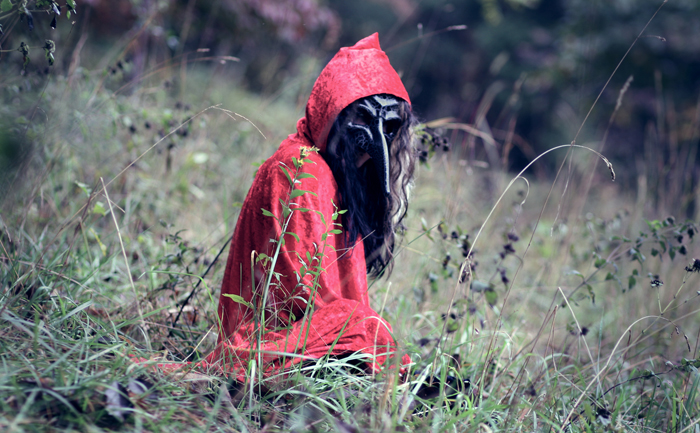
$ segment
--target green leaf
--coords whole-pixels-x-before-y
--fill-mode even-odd
[[[74,181],[75,184],[85,193],[88,198],[93,190],[86,184],[78,181]]]
[[[674,261],[676,254],[676,248],[672,246],[669,249],[669,255],[672,261],[673,259]]]
[[[433,294],[437,294],[439,290],[437,277],[436,275],[433,279],[434,274],[431,273],[429,276],[430,277],[429,279],[431,290],[431,291]]]
[[[76,7],[76,5],[75,0],[66,0],[67,4],[73,9],[77,8]]]
[[[326,226],[325,216],[324,215],[321,211],[315,210],[314,211],[321,219],[323,225]]]
[[[658,228],[660,227],[661,223],[659,220],[655,220],[651,221],[645,219],[644,221],[646,222],[650,231],[654,231]]]
[[[630,291],[636,284],[636,280],[633,275],[632,277],[630,274],[628,281],[628,287]]]
[[[595,303],[595,294],[591,285],[587,284],[586,283],[586,288],[588,292],[590,297],[593,304]]]
[[[46,39],[45,44],[43,48],[45,50],[45,54],[49,64],[51,66],[53,65],[55,61],[53,53],[55,52],[55,43],[53,40]],[[55,8],[55,3],[54,6]]]
[[[94,206],[92,212],[92,213],[102,215],[100,216],[105,216],[106,214],[106,210],[103,204],[99,201],[97,201]]]
[[[297,175],[297,179],[304,179],[311,178],[315,179],[317,178],[313,175],[309,173],[300,173]]]
[[[98,235],[93,228],[90,228],[90,232],[93,235],[99,246],[103,256],[105,256],[107,255],[107,251],[106,247],[101,241]]]
[[[309,191],[302,190],[298,189],[294,189],[290,194],[290,199],[294,199],[303,195],[309,192]]]
[[[264,216],[272,217],[276,219],[275,215],[265,209],[261,208],[262,212]]]
[[[296,233],[292,232],[285,232],[286,235],[291,235],[295,238],[297,242],[300,242],[300,238],[299,237]]]
[[[231,299],[235,302],[241,304],[242,304],[252,309],[253,305],[245,300],[245,299],[238,295],[230,294],[227,293],[222,295]]]
[[[13,6],[10,0],[2,0],[2,1],[0,4],[0,12],[5,12],[11,10]]]
[[[498,299],[498,295],[496,291],[492,288],[489,288],[484,292],[486,300],[489,304],[490,306],[494,306],[497,303]]]
[[[426,221],[422,216],[421,219],[421,228],[422,230],[425,234],[427,238],[434,242],[434,240],[431,235],[430,233],[430,229],[429,229]]]
[[[585,280],[585,279],[584,275],[580,272],[576,270],[572,270],[571,272],[570,270],[570,274],[576,275],[580,277]]]
[[[605,278],[605,281],[613,280],[614,279],[614,275],[612,273],[608,272]]]
[[[342,230],[336,229],[332,229],[334,230],[330,230],[329,233],[334,234],[341,234],[342,232]]]
[[[292,179],[286,168],[282,165],[278,166],[285,175],[290,185],[293,183]]]
[[[607,262],[607,260],[603,258],[599,258],[594,262],[594,266],[597,268],[601,268],[605,266]]]
[[[634,250],[632,260],[636,260],[639,261],[640,264],[644,262],[646,259],[646,258],[640,251],[636,250]]]
[[[448,322],[446,331],[450,333],[455,332],[459,329],[459,322],[453,319],[449,319]]]

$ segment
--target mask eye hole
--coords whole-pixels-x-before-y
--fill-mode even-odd
[[[396,119],[394,120],[389,120],[383,123],[384,133],[384,134],[388,135],[392,135],[396,134],[399,130],[402,124],[401,120]]]
[[[374,119],[370,113],[366,110],[361,107],[349,116],[349,123],[356,126],[367,126],[371,125]]]
[[[351,123],[355,125],[359,125],[366,126],[371,125],[373,120],[372,116],[366,111],[364,110],[359,110],[351,120]]]

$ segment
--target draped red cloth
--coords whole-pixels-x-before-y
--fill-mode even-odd
[[[329,132],[338,114],[355,100],[375,94],[390,94],[411,102],[398,75],[381,49],[376,32],[351,47],[342,48],[322,71],[311,92],[305,115],[297,124],[297,131],[282,142],[278,150],[260,167],[243,205],[235,230],[224,275],[218,310],[220,324],[217,347],[201,365],[214,368],[244,380],[249,359],[263,360],[262,371],[268,376],[305,359],[361,352],[370,355],[367,366],[376,371],[385,363],[387,354],[396,348],[389,324],[370,308],[364,250],[361,239],[348,249],[345,233],[322,236],[330,230],[335,204],[343,208],[335,180],[323,157]],[[290,192],[290,183],[279,164],[284,164],[293,176],[292,158],[299,158],[301,147],[318,147],[319,153],[310,153],[308,157],[313,163],[304,164],[301,171],[312,176],[304,176],[297,188],[314,192],[294,199],[294,206],[312,210],[307,212],[294,211],[287,232],[295,233],[298,237],[288,234],[281,236],[280,224],[272,217],[263,215],[262,208],[279,217],[284,212],[280,200],[286,200]],[[284,239],[274,270],[280,279],[273,278],[267,300],[266,316],[276,319],[267,324],[259,347],[251,305],[260,306],[266,275],[261,264],[251,263],[251,253],[274,255],[277,239]],[[306,253],[312,255],[322,248],[321,272],[315,294],[311,299],[311,275],[300,277],[302,261],[308,261]],[[407,355],[401,359],[404,365],[411,362]],[[308,311],[307,304],[312,302],[313,308]],[[241,297],[235,300],[226,295]]]

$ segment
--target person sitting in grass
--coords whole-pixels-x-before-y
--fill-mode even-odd
[[[377,371],[385,364],[410,364],[409,356],[387,362],[396,349],[391,326],[370,307],[367,277],[387,276],[391,272],[396,230],[405,215],[415,164],[415,150],[412,143],[412,128],[415,122],[406,89],[381,48],[376,33],[350,47],[342,48],[325,67],[313,87],[303,118],[298,121],[297,129],[259,169],[243,205],[235,230],[225,271],[218,308],[219,325],[218,345],[203,363],[245,381],[253,364],[268,377],[300,362],[321,358],[327,355],[340,357],[361,351],[367,371]]]

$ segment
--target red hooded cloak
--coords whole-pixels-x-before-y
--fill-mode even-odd
[[[312,301],[314,306],[310,320],[304,320],[307,302],[311,302],[309,290],[297,285],[303,258],[324,245],[323,234],[337,227],[328,227],[314,210],[322,212],[326,224],[331,223],[335,204],[342,204],[332,172],[322,156],[332,124],[343,109],[358,99],[376,94],[391,94],[410,103],[408,95],[398,75],[381,49],[376,32],[351,47],[342,48],[322,71],[311,92],[304,117],[297,122],[297,131],[282,142],[279,148],[260,168],[242,207],[231,245],[220,296],[218,311],[220,321],[219,344],[203,363],[235,374],[243,381],[249,360],[256,359],[255,353],[262,353],[263,371],[269,374],[304,359],[351,353],[360,351],[373,356],[367,363],[376,371],[395,346],[390,327],[369,305],[367,274],[363,244],[361,239],[348,249],[344,233],[327,236],[318,288]],[[270,240],[281,239],[281,226],[272,217],[263,215],[262,208],[278,216],[283,215],[280,200],[286,200],[290,192],[290,184],[279,164],[293,169],[292,157],[299,158],[301,148],[313,146],[319,149],[320,154],[311,152],[308,158],[314,162],[303,165],[302,171],[313,176],[304,178],[298,188],[316,193],[305,194],[292,201],[299,207],[313,210],[308,212],[294,211],[287,231],[299,236],[286,235],[274,271],[279,274],[278,284],[270,287],[267,315],[275,314],[278,319],[276,329],[266,328],[261,347],[257,347],[251,304],[259,305],[265,277],[261,265],[251,263],[251,252],[273,256],[276,244]],[[404,355],[403,364],[411,361]],[[228,295],[240,297],[237,302]],[[305,278],[309,284],[311,276]]]

